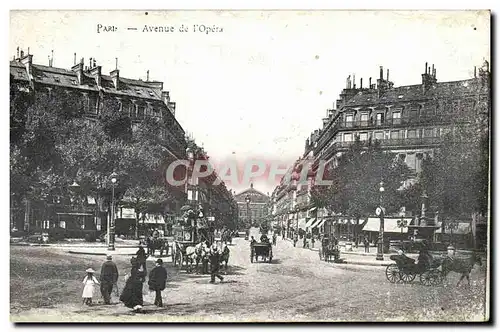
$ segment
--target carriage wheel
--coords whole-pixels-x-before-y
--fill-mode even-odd
[[[178,258],[179,266],[181,270],[183,267],[184,258],[183,255],[182,251],[179,251]]]
[[[429,286],[438,285],[442,282],[441,273],[437,270],[432,270],[426,271],[420,275],[420,280],[423,285]]]
[[[400,272],[400,279],[405,283],[407,283],[411,282],[415,279],[416,275],[414,272]]]
[[[434,278],[435,280],[435,275],[430,271],[426,271],[420,275],[420,280],[423,285],[428,286],[435,284]]]
[[[400,280],[400,271],[397,265],[395,264],[390,264],[386,269],[386,277],[391,283],[395,283]]]

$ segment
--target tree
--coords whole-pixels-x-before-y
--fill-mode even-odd
[[[382,203],[388,214],[401,208],[398,204],[402,184],[409,174],[409,170],[405,163],[393,154],[381,150],[377,142],[373,143],[369,141],[365,146],[358,138],[350,147],[348,151],[341,155],[337,161],[337,165],[328,173],[328,177],[333,181],[333,185],[323,188],[314,188],[312,198],[319,208],[326,207],[335,213],[353,217],[356,221],[354,236],[357,245],[357,233],[359,226],[359,219],[364,215],[373,213],[380,204],[380,182],[384,181],[384,199]]]

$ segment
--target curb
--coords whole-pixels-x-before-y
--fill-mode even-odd
[[[78,251],[73,251],[71,250],[67,252],[71,254],[84,255],[90,255],[101,256],[105,256],[109,254],[109,253],[88,252]],[[134,253],[117,253],[113,252],[113,255],[116,256],[133,256],[136,254]]]

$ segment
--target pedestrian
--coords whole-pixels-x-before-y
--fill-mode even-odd
[[[312,234],[311,241],[312,248],[314,248],[315,238],[314,234],[313,236]]]
[[[211,250],[210,254],[211,274],[211,278],[210,283],[215,283],[215,277],[219,278],[221,282],[223,281],[223,277],[219,274],[220,264],[220,253],[216,244],[213,244]]]
[[[162,296],[162,292],[166,287],[167,274],[167,270],[163,266],[163,262],[161,258],[156,261],[155,267],[151,271],[149,275],[149,282],[148,280],[149,289],[155,291],[155,300],[154,304],[159,307],[163,307]]]
[[[126,307],[133,309],[135,312],[139,312],[142,310],[143,302],[143,295],[142,290],[145,277],[144,272],[139,272],[139,268],[140,264],[135,257],[132,257],[131,261],[131,268],[130,275],[126,282],[125,286],[122,293],[120,297],[120,301],[124,303]]]
[[[296,232],[294,235],[294,239],[293,242],[295,248],[298,241],[298,235]]]
[[[277,237],[276,232],[274,235],[273,233],[272,241],[274,246],[276,246],[277,241]]]
[[[305,235],[303,238],[303,248],[306,248],[307,243],[307,239]]]
[[[90,306],[92,305],[92,301],[94,294],[95,289],[95,285],[96,285],[100,284],[94,275],[95,271],[91,268],[88,268],[86,271],[87,275],[84,277],[83,282],[84,286],[82,296],[83,300],[83,304]]]
[[[102,265],[101,269],[100,280],[100,290],[104,300],[104,304],[110,304],[111,294],[112,294],[113,286],[116,285],[119,276],[118,271],[116,264],[112,260],[112,255],[107,255],[106,260]]]
[[[257,242],[254,237],[255,236],[251,236],[250,246],[252,246]]]
[[[139,272],[143,272],[145,276],[147,273],[146,260],[148,256],[145,251],[142,245],[139,245],[139,248],[137,252],[136,253],[137,261],[139,264]]]
[[[369,253],[369,248],[370,244],[368,239],[365,235],[364,241],[365,251],[365,253]]]

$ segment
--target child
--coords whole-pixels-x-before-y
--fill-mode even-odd
[[[82,296],[83,300],[83,304],[90,305],[88,306],[92,305],[92,298],[94,294],[95,285],[99,285],[99,283],[95,276],[93,274],[96,272],[91,268],[86,269],[87,274],[83,281],[84,287]]]

